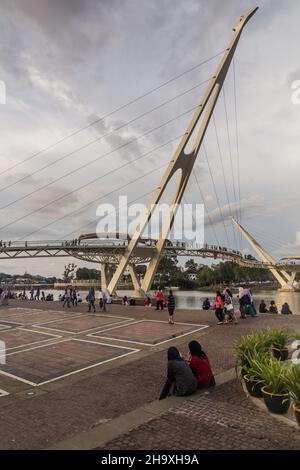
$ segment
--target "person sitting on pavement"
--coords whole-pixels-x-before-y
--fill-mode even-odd
[[[261,300],[259,307],[259,313],[268,313],[268,310],[266,304],[264,300]]]
[[[164,386],[162,390],[160,395],[159,400],[165,399],[169,395],[181,396],[185,396],[193,394],[197,390],[198,384],[197,380],[194,375],[190,367],[186,361],[185,361],[176,347],[170,347],[167,352],[168,361],[167,374],[167,378]]]
[[[122,305],[128,306],[128,297],[125,295],[122,299]]]
[[[144,301],[144,306],[147,307],[151,307],[152,305],[152,303],[150,297],[148,296]]]
[[[269,312],[270,313],[274,314],[278,314],[278,310],[274,300],[270,301]]]
[[[210,302],[208,298],[207,298],[203,301],[202,308],[204,310],[209,310],[210,308]]]
[[[281,314],[292,314],[292,311],[291,311],[289,306],[287,302],[286,302],[282,305],[281,310]]]
[[[190,366],[197,380],[199,389],[208,388],[215,385],[215,381],[208,357],[204,351],[203,351],[201,346],[199,342],[193,340],[188,344],[189,350],[189,360]]]

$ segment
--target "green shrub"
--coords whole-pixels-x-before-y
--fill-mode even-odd
[[[289,392],[290,396],[297,407],[298,409],[300,406],[300,369],[299,365],[293,364],[287,371],[285,378],[285,382],[287,389]]]
[[[285,349],[290,338],[290,334],[286,331],[279,329],[276,330],[271,330],[270,333],[270,339],[272,343],[273,348],[279,350]]]
[[[261,362],[255,361],[255,365],[259,373],[260,379],[257,383],[261,383],[267,386],[269,393],[279,394],[286,393],[288,392],[286,381],[287,379],[288,369],[283,362],[276,360],[277,359],[268,358],[268,360]]]
[[[270,330],[266,330],[251,335],[247,335],[238,340],[234,345],[235,350],[237,358],[237,362],[236,366],[242,367],[246,372],[250,366],[249,361],[252,357],[258,353],[262,353],[263,355],[268,356],[268,352],[272,343],[272,338]]]

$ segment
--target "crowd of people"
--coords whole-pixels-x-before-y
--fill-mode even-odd
[[[233,294],[227,286],[222,292],[220,290],[216,292],[215,299],[211,300],[209,298],[205,298],[202,304],[202,309],[205,310],[214,309],[218,324],[224,324],[232,322],[237,325],[237,320],[233,298]],[[257,311],[254,302],[253,294],[251,289],[240,287],[237,296],[238,310],[240,314],[240,319],[244,319],[249,316],[254,317],[257,315]],[[259,307],[259,313],[265,313],[278,314],[279,312],[274,300],[271,300],[268,309],[264,300],[261,300]],[[293,314],[288,303],[284,302],[280,310],[280,314]]]

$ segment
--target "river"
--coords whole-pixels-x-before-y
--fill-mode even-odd
[[[284,302],[288,302],[290,308],[294,314],[300,314],[300,292],[292,292],[288,293],[269,290],[257,290],[253,289],[255,305],[258,307],[261,299],[264,299],[268,307],[270,300],[275,301],[279,311],[280,311],[281,307]],[[201,308],[203,300],[207,297],[211,299],[215,297],[215,292],[211,291],[199,291],[193,290],[189,291],[179,290],[174,292],[177,308],[197,309]],[[58,295],[63,293],[63,291],[55,290],[45,290],[45,295],[49,292],[54,294],[54,299],[58,300]],[[120,296],[126,295],[130,297],[131,291],[117,291]],[[84,301],[88,291],[81,290],[80,289],[79,291]],[[237,294],[237,290],[233,290],[234,296],[235,298]]]

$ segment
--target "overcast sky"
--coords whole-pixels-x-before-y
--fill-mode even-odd
[[[118,194],[127,194],[129,200],[146,201],[148,193],[157,186],[165,165],[169,160],[192,115],[189,111],[199,102],[208,84],[195,86],[212,77],[221,55],[117,112],[112,111],[224,50],[231,39],[233,25],[240,15],[256,5],[247,0],[151,0],[2,0],[0,6],[0,79],[6,84],[6,104],[0,104],[1,122],[0,213],[1,239],[60,239],[68,235],[73,238],[96,227],[96,207],[101,202],[116,202]],[[300,3],[296,0],[260,0],[258,11],[246,26],[235,55],[242,221],[248,230],[277,257],[289,252],[300,252],[300,222],[298,217],[300,160],[299,155],[300,134],[299,129],[300,105],[291,104],[291,82],[300,80],[299,31]],[[231,67],[225,85],[225,96],[229,127],[230,147],[228,143],[223,94],[214,110],[225,175],[224,179],[213,123],[209,127],[205,141],[213,183],[203,151],[199,154],[195,169],[212,223],[221,244],[234,246],[235,241],[228,217],[238,206],[238,190],[233,71]],[[26,271],[60,275],[66,260],[50,260],[46,262],[35,260],[1,262],[0,271],[21,273]],[[184,198],[188,202],[202,202],[194,176],[192,176]],[[107,118],[55,146],[52,144],[108,114]],[[185,92],[182,96],[139,119],[134,118]],[[214,243],[214,234],[207,221],[205,239],[209,243]],[[141,139],[131,141],[168,121],[172,121]],[[146,153],[143,159],[117,170],[121,166]],[[227,236],[220,216],[219,204],[226,223]],[[230,160],[230,148],[233,165],[233,179]],[[39,151],[51,146],[45,153]]]

